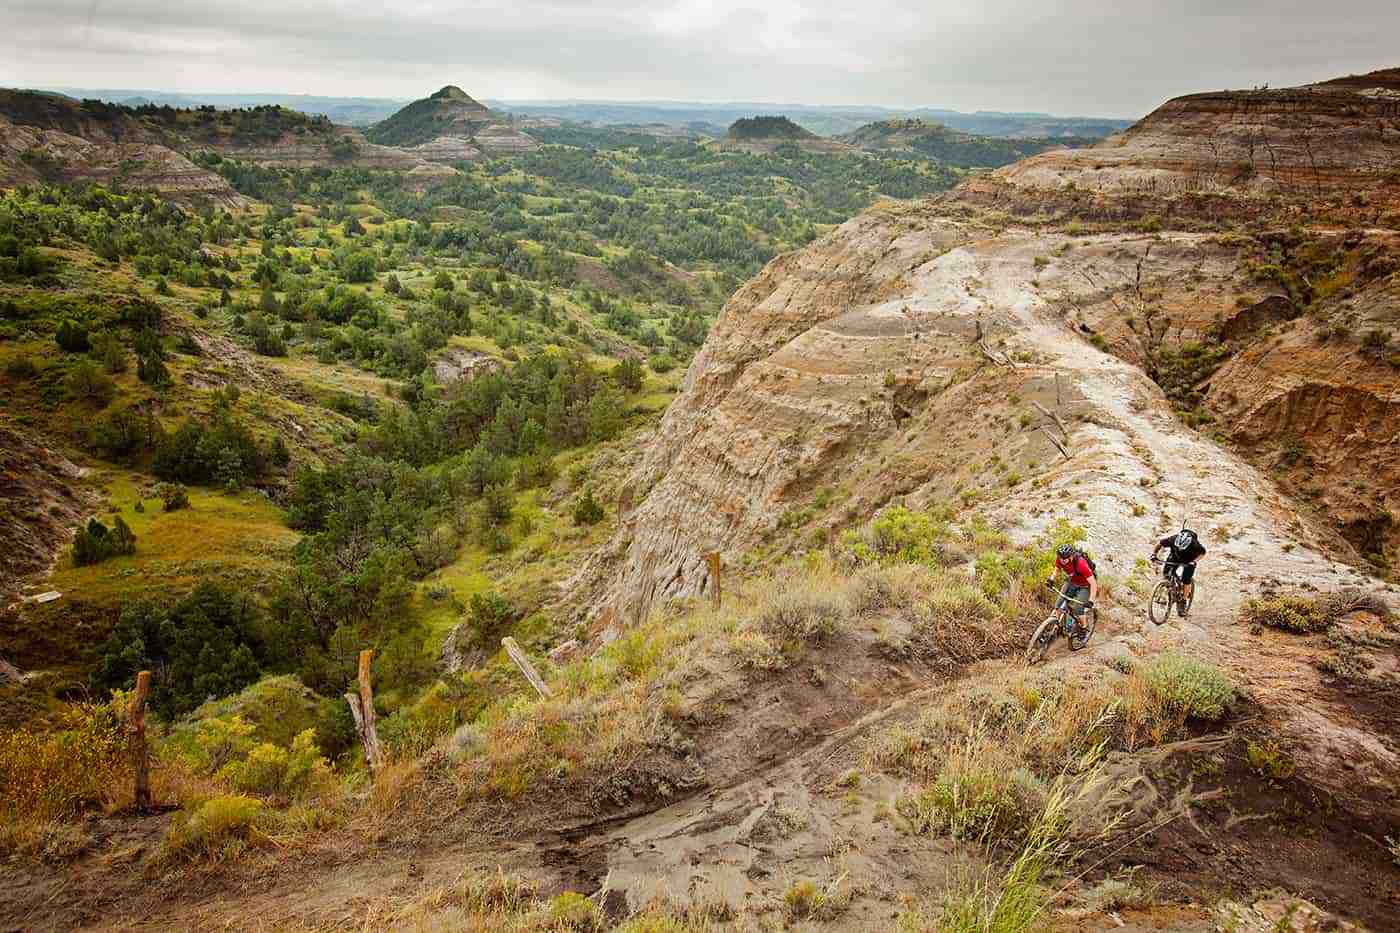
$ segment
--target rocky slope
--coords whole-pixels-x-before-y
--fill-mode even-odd
[[[1349,485],[1364,472],[1372,479],[1367,494],[1389,501],[1396,371],[1348,336],[1318,345],[1315,332],[1338,316],[1389,332],[1397,311],[1391,258],[1400,207],[1400,108],[1382,89],[1396,85],[1397,72],[1381,72],[1362,81],[1285,90],[1194,95],[1171,101],[1125,133],[1091,149],[1048,152],[971,181],[949,195],[919,206],[868,212],[799,253],[780,257],[729,301],[623,499],[624,528],[578,591],[601,597],[603,627],[621,625],[657,600],[701,592],[706,583],[701,554],[719,548],[732,565],[761,547],[790,540],[783,517],[809,506],[821,487],[834,487],[850,504],[820,521],[833,528],[898,494],[922,500],[963,496],[998,505],[1028,531],[1072,501],[1097,551],[1138,554],[1154,533],[1184,518],[1232,539],[1252,526],[1260,538],[1336,544],[1340,557],[1358,559],[1315,510],[1279,500],[1271,480],[1180,421],[1148,371],[1167,384],[1193,341],[1209,340],[1222,367],[1214,382],[1186,387],[1216,409],[1219,434],[1238,439],[1243,457],[1263,466],[1291,436],[1324,422],[1337,437],[1318,437],[1329,465],[1356,464],[1308,481],[1339,501],[1362,496]],[[1344,284],[1318,279],[1312,295],[1286,294],[1294,266],[1276,263],[1275,229],[1300,224],[1308,241],[1353,227],[1355,275]],[[1258,581],[1303,558],[1242,548],[1240,576]],[[1067,439],[1029,403],[1055,408],[1057,388]],[[1352,539],[1376,534],[1364,520]],[[1048,434],[1071,451],[1065,459]]]
[[[368,138],[377,144],[406,147],[423,158],[434,161],[465,161],[485,156],[506,155],[532,151],[539,148],[538,142],[509,124],[506,119],[473,99],[458,87],[448,85],[429,97],[411,103],[389,118],[369,129]]]
[[[130,187],[149,189],[179,200],[202,200],[225,206],[236,206],[244,201],[222,177],[199,167],[169,147],[142,139],[135,141],[113,141],[98,130],[93,141],[61,130],[17,125],[0,112],[0,187],[46,182],[96,182],[104,184],[119,183]]]
[[[573,596],[595,607],[593,633],[605,642],[662,603],[708,590],[705,552],[719,551],[732,572],[768,563],[775,553],[812,547],[889,502],[973,504],[1016,538],[1027,541],[1062,517],[1087,529],[1087,546],[1128,607],[1141,604],[1125,586],[1157,538],[1189,522],[1209,548],[1193,619],[1155,628],[1130,609],[1114,609],[1095,650],[1056,661],[1066,678],[1173,649],[1206,655],[1232,672],[1315,800],[1327,800],[1327,828],[1395,825],[1400,816],[1389,781],[1400,768],[1400,732],[1379,698],[1395,689],[1393,647],[1360,664],[1372,672],[1359,689],[1331,662],[1238,624],[1244,601],[1286,590],[1382,589],[1377,576],[1393,543],[1388,504],[1396,493],[1397,371],[1384,350],[1400,316],[1400,283],[1393,264],[1400,232],[1400,113],[1389,93],[1396,71],[1308,88],[1195,95],[1171,101],[1122,135],[1092,149],[1046,153],[970,182],[930,203],[871,210],[798,253],[781,256],[729,301],[620,500],[621,528],[611,544],[573,583]],[[1318,886],[1315,855],[1264,838],[1259,844],[1278,853],[1259,877]],[[650,817],[658,839],[708,826],[721,803],[710,799]],[[1219,872],[1183,846],[1133,855],[1151,865],[1175,857],[1205,885]],[[681,858],[653,845],[645,854],[647,874],[694,878]],[[1166,800],[1180,791],[1141,773],[1127,776],[1135,800]],[[1341,896],[1356,913],[1376,902],[1355,892]],[[627,859],[610,855],[609,869],[627,872]],[[732,793],[751,806],[757,786]]]

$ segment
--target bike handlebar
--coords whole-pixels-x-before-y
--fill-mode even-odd
[[[1066,595],[1056,586],[1051,582],[1047,581],[1045,586],[1053,591],[1059,596],[1067,601],[1076,603],[1087,608],[1091,608],[1091,603],[1085,602]]]

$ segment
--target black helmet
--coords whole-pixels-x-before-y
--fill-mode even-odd
[[[1056,552],[1058,557],[1061,559],[1068,559],[1073,555],[1074,549],[1072,545],[1068,544],[1063,544],[1058,547]]]

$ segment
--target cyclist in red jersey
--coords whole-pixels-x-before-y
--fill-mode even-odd
[[[1079,621],[1084,609],[1092,607],[1097,599],[1099,587],[1092,562],[1081,552],[1071,545],[1065,544],[1056,549],[1055,569],[1066,574],[1068,578],[1060,594],[1061,598],[1056,608],[1068,609],[1072,620],[1071,641],[1078,639],[1081,646],[1085,639]],[[1054,587],[1054,576],[1048,581]]]

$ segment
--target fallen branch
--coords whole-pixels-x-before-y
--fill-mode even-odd
[[[544,682],[531,663],[525,653],[512,637],[508,636],[502,639],[502,644],[510,658],[520,669],[527,679],[543,699],[551,699],[551,694]]]
[[[1071,455],[1065,446],[1050,432],[1042,425],[1039,429],[1045,434],[1063,455],[1068,462],[1071,458]]]
[[[1050,411],[1036,401],[1032,400],[1031,404],[1045,416],[1052,419],[1059,428],[1065,441],[1069,440],[1069,434],[1063,422],[1057,414]]]
[[[1000,358],[994,354],[981,341],[977,341],[977,346],[986,357],[994,363],[1000,366],[1005,366],[1014,370],[1018,369],[1008,354],[1005,358]]]

